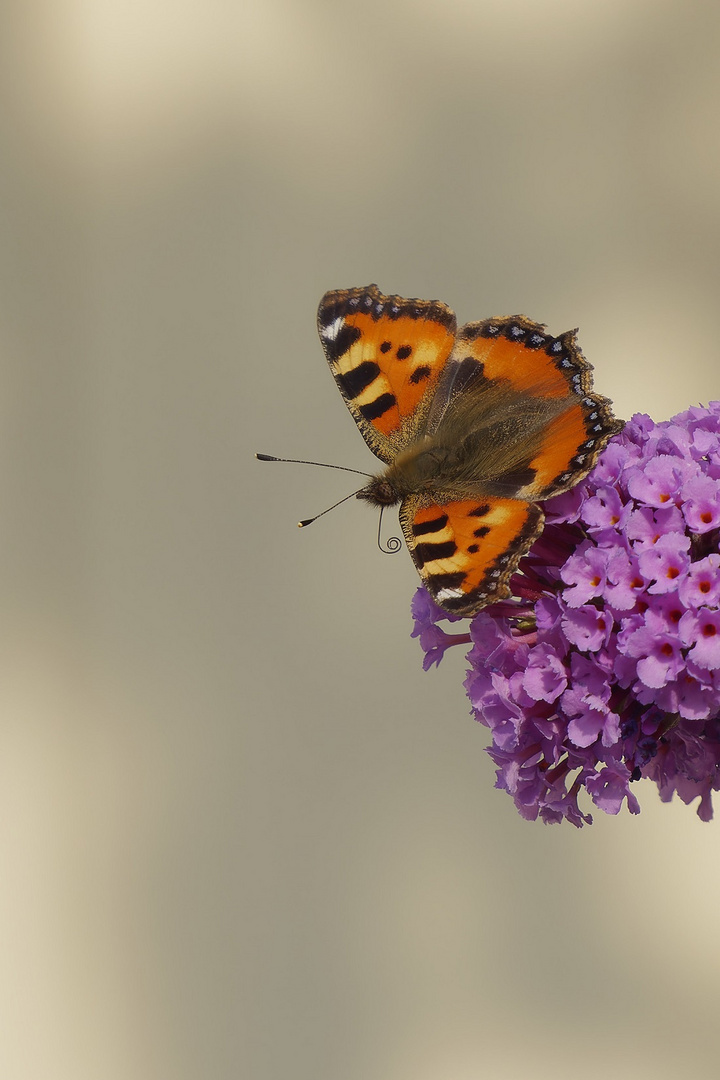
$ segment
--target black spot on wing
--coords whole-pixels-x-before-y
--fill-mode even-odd
[[[484,482],[484,486],[487,490],[488,494],[500,496],[514,495],[528,485],[533,483],[537,472],[528,465],[521,465],[516,468]]]
[[[347,398],[353,399],[360,395],[367,387],[371,385],[380,373],[379,365],[371,361],[364,361],[344,374],[338,374],[338,382]]]
[[[457,544],[452,540],[434,543],[428,542],[424,542],[417,545],[414,552],[415,558],[420,566],[433,561],[452,557],[457,552]]]
[[[359,406],[359,411],[366,420],[371,421],[377,419],[381,416],[396,404],[396,399],[394,395],[390,393],[384,393],[372,402]]]
[[[536,475],[536,470],[528,465],[517,467],[519,468],[502,475],[504,480],[519,488],[522,488],[534,482]]]
[[[481,526],[474,530],[473,535],[478,538],[482,538],[489,534],[491,530],[489,526]]]
[[[448,524],[448,514],[442,514],[436,518],[429,520],[413,524],[412,529],[414,535],[417,536],[441,531]]]
[[[431,375],[431,368],[426,365],[421,365],[414,370],[410,376],[409,381],[414,384],[417,384]]]
[[[432,574],[428,575],[428,580],[434,591],[439,591],[443,589],[452,589],[460,587],[467,576],[463,570],[458,572],[442,573]]]
[[[411,346],[405,345],[397,349],[396,355],[398,360],[403,360],[407,359],[410,355],[412,351]]]
[[[473,510],[469,511],[468,516],[472,516],[481,517],[486,515],[490,510],[490,505],[486,503],[477,506]]]
[[[329,359],[334,362],[338,361],[342,355],[350,349],[360,337],[361,333],[358,328],[343,324],[334,338],[323,337],[323,340],[326,353]]]
[[[466,391],[472,384],[476,384],[484,379],[484,368],[483,363],[472,356],[468,355],[459,361],[452,372],[452,391],[454,394]]]

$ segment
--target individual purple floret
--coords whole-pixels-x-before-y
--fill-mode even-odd
[[[584,802],[616,815],[625,801],[632,814],[641,809],[630,785],[644,777],[654,781],[664,802],[676,795],[687,804],[699,798],[698,814],[703,821],[712,818],[711,794],[720,787],[720,402],[693,408],[662,424],[637,414],[609,444],[590,475],[568,493],[544,504],[546,528],[512,577],[513,596],[482,611],[471,620],[468,633],[448,633],[439,623],[455,621],[420,588],[413,601],[414,631],[424,651],[424,668],[439,662],[448,646],[472,642],[465,686],[475,717],[491,731],[489,753],[497,767],[496,786],[510,793],[522,817],[553,823],[566,819],[578,827],[593,822]]]

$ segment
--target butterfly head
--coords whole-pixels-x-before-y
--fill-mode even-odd
[[[357,492],[357,498],[367,501],[374,505],[382,507],[396,505],[403,497],[386,473],[371,478],[370,483]]]

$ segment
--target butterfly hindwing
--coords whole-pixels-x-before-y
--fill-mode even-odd
[[[402,502],[400,519],[408,548],[425,586],[439,605],[457,615],[472,615],[488,604],[510,595],[509,581],[519,562],[542,530],[544,515],[537,505],[520,500],[492,497],[432,503],[426,496],[410,495]]]
[[[374,284],[366,287],[329,292],[323,297],[318,312],[318,329],[327,358],[341,392],[368,445],[384,461],[391,462],[397,454],[416,434],[440,373],[450,356],[455,338],[456,321],[454,313],[443,303],[383,295]]]
[[[496,468],[494,459],[501,456],[507,463],[507,474],[514,480],[500,485],[497,494],[511,494],[530,501],[546,499],[569,489],[590,471],[610,436],[623,427],[613,416],[607,399],[592,392],[592,369],[575,340],[575,330],[556,337],[549,334],[544,325],[519,316],[497,317],[460,327],[453,353],[443,373],[430,413],[430,430],[454,423],[463,427],[466,434],[475,430],[484,437],[484,454],[479,454],[478,468]]]

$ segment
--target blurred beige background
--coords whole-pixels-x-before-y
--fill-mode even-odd
[[[705,825],[683,804],[663,806],[643,784],[641,817],[604,818],[584,831],[521,822],[507,796],[495,791],[483,730],[468,717],[461,655],[424,675],[408,612],[416,576],[405,553],[389,560],[375,548],[376,517],[352,502],[301,534],[294,525],[352,490],[344,473],[254,462],[254,450],[369,468],[373,462],[331,380],[314,329],[315,306],[325,289],[377,282],[383,290],[446,300],[463,321],[520,310],[560,331],[576,325],[600,386],[625,417],[640,409],[660,418],[718,395],[720,7],[691,0],[299,0],[25,0],[3,16],[0,454],[3,583],[0,703],[0,1074],[4,1080],[428,1080],[717,1077],[719,822]]]

